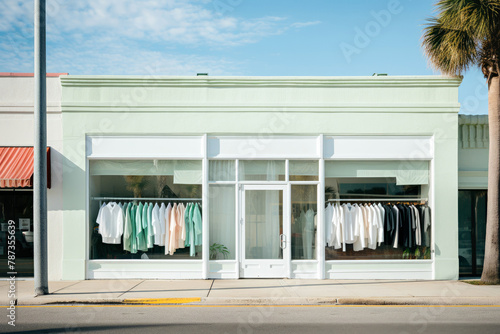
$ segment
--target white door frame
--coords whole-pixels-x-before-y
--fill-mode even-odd
[[[291,278],[291,235],[290,216],[288,189],[288,185],[273,185],[267,184],[251,185],[247,184],[240,187],[239,219],[241,227],[239,235],[240,243],[240,248],[239,269],[241,278]],[[283,246],[283,259],[262,259],[254,260],[245,258],[245,190],[278,190],[282,191],[283,211],[283,229],[281,246]]]

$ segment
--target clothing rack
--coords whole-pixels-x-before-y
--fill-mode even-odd
[[[423,202],[429,200],[426,198],[399,198],[385,199],[381,198],[369,199],[364,198],[366,199],[330,199],[326,201],[329,202],[350,202],[348,201],[357,202],[365,201],[368,202],[392,202],[396,201],[417,202]]]
[[[203,199],[201,198],[137,198],[117,197],[92,197],[92,200],[106,201],[108,200],[129,201],[180,201],[200,201]]]

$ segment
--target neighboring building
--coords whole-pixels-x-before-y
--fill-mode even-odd
[[[488,115],[459,115],[458,131],[459,135],[458,156],[459,204],[459,258],[460,274],[464,276],[481,276],[484,255],[486,223],[488,156],[489,137],[488,133]]]
[[[457,279],[460,273],[477,274],[481,264],[479,236],[483,228],[482,193],[486,188],[487,153],[487,122],[483,117],[459,115],[458,92],[459,78],[438,76],[312,77],[221,77],[67,76],[48,77],[49,135],[52,186],[49,193],[49,279],[160,278],[224,278],[269,277],[348,279]],[[355,252],[359,244],[338,243],[333,224],[324,224],[327,204],[359,203],[401,204],[416,225],[416,213],[422,218],[420,232],[402,229],[394,247],[394,231],[384,231],[385,243],[372,242],[380,235],[365,237],[370,246]],[[129,238],[111,238],[113,231],[106,230],[109,212],[101,214],[101,232],[96,222],[101,206],[110,202],[138,204],[183,204],[191,208],[187,212],[188,229],[172,238],[160,237],[157,220],[150,240],[133,238],[146,246],[131,243]],[[3,75],[0,84],[11,91],[0,91],[0,147],[32,146],[32,95],[33,79]],[[359,210],[369,231],[378,221],[376,208]],[[143,211],[133,207],[124,234],[135,233],[144,226],[132,215]],[[164,253],[184,236],[189,241],[170,255]],[[424,228],[424,213],[429,217],[430,228]],[[349,230],[338,237],[349,240]],[[196,218],[197,204],[203,221]],[[214,244],[226,246],[226,254]],[[474,215],[464,213],[467,209],[476,210]],[[411,204],[422,211],[409,211]],[[145,217],[156,215],[146,210]],[[109,234],[104,240],[99,232]],[[170,246],[152,245],[168,242]]]
[[[0,237],[0,260],[3,268],[7,268],[7,250],[6,245],[8,220],[13,220],[17,222],[16,239],[16,270],[19,277],[33,277],[33,189],[32,184],[33,162],[34,126],[34,81],[33,74],[27,73],[0,73],[0,222],[1,226]],[[47,127],[48,161],[50,165],[48,173],[49,178],[48,201],[48,252],[49,280],[60,280],[62,276],[62,231],[63,227],[62,214],[62,167],[63,161],[62,144],[61,86],[59,76],[64,73],[48,73],[47,78]],[[5,277],[7,270],[2,270],[1,275]]]

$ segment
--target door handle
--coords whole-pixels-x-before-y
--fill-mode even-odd
[[[286,247],[286,236],[284,234],[280,234],[280,247],[281,249],[285,249]]]

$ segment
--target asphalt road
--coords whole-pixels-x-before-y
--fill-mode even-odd
[[[7,324],[8,318],[4,316],[0,325],[0,332],[35,333],[164,333],[243,333],[247,334],[254,333],[361,333],[380,334],[397,333],[401,334],[412,333],[500,333],[500,307],[422,307],[408,306],[404,307],[392,306],[379,307],[361,306],[269,306],[241,307],[215,306],[122,306],[104,305],[102,306],[87,306],[17,307],[15,311],[16,320],[14,328]]]

